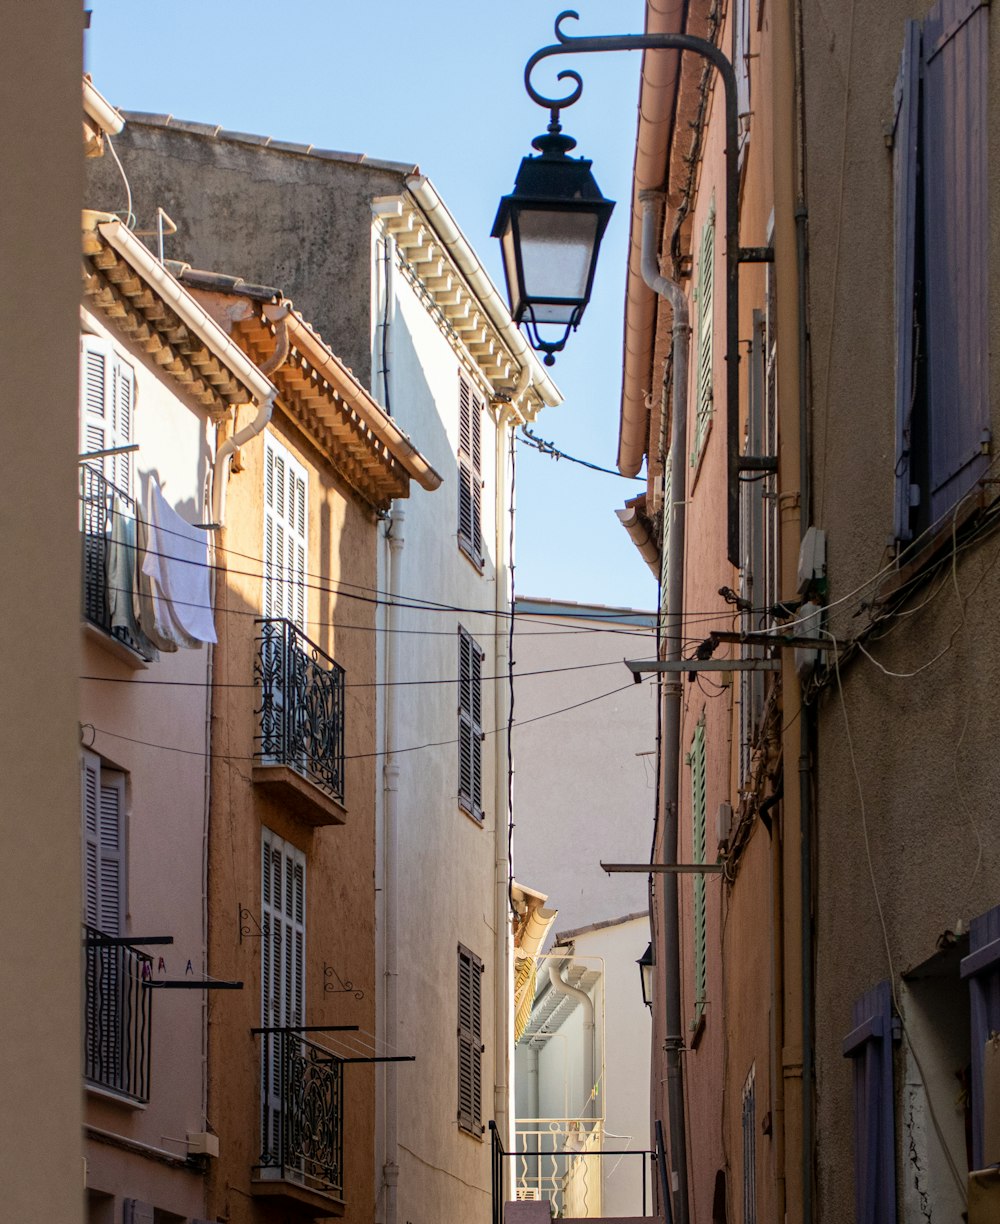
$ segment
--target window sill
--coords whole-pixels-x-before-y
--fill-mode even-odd
[[[458,806],[459,810],[479,828],[485,827],[485,811],[482,810],[476,811],[465,806],[463,803],[459,802]]]
[[[882,604],[892,601],[894,597],[941,553],[974,517],[984,509],[987,503],[986,491],[982,488],[967,494],[957,513],[951,512],[945,521],[921,542],[912,543],[900,550],[901,564],[878,591],[877,603]]]
[[[139,671],[148,669],[149,663],[142,655],[91,622],[85,619],[80,622],[85,637],[124,663],[133,670]]]
[[[255,784],[282,799],[294,815],[305,823],[315,827],[346,824],[347,811],[343,804],[328,794],[290,766],[280,764],[252,766],[252,778]]]
[[[459,534],[457,540],[459,550],[469,563],[481,574],[484,572],[485,558],[476,554],[473,549],[470,543],[465,540],[463,536]]]
[[[256,1198],[268,1198],[282,1200],[299,1208],[303,1215],[318,1217],[343,1216],[346,1212],[346,1203],[333,1195],[314,1190],[297,1181],[286,1178],[263,1178],[258,1176],[251,1180],[251,1195]]]
[[[147,1103],[139,1101],[134,1098],[126,1096],[112,1089],[98,1085],[90,1081],[84,1080],[84,1086],[87,1097],[106,1102],[134,1112],[141,1112],[147,1110]]]

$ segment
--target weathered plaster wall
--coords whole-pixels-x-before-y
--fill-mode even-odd
[[[514,732],[517,816],[514,845],[514,870],[519,882],[548,894],[548,905],[560,911],[554,930],[566,930],[648,909],[646,877],[623,874],[608,876],[598,862],[644,862],[648,857],[654,808],[656,714],[654,685],[632,686],[622,658],[650,658],[655,652],[654,617],[526,598],[519,601],[514,627],[515,703],[519,723]],[[536,722],[530,720],[565,708],[567,712]],[[617,687],[625,690],[593,701]]]
[[[126,772],[124,934],[136,936],[170,935],[174,944],[146,949],[153,957],[153,978],[201,980],[206,969],[203,924],[203,846],[206,800],[207,647],[161,654],[160,660],[137,672],[103,631],[88,626],[83,635],[80,712],[86,744],[108,767]],[[199,991],[159,990],[151,995],[150,1103],[142,1110],[93,1092],[87,1094],[86,1122],[101,1129],[184,1157],[186,1134],[206,1129],[202,1109],[203,1008]],[[146,507],[153,478],[158,482],[168,503],[188,522],[205,522],[203,496],[213,430],[204,411],[181,396],[177,387],[156,365],[124,344],[103,324],[88,314],[85,329],[115,344],[115,352],[135,370],[133,487],[137,502]],[[148,1181],[150,1161],[94,1142],[87,1144],[88,1188],[122,1198],[133,1197],[181,1215],[197,1215],[204,1207],[203,1179],[187,1171],[159,1172],[156,1186]],[[163,1135],[180,1141],[166,1146]]]
[[[213,732],[210,937],[212,974],[246,983],[241,993],[220,992],[209,1000],[211,1084],[208,1114],[220,1136],[221,1151],[208,1179],[210,1215],[224,1215],[237,1224],[285,1220],[289,1208],[276,1201],[252,1200],[251,1175],[260,1155],[260,1040],[249,1031],[261,1023],[261,829],[267,827],[306,854],[306,1024],[357,1025],[366,1034],[374,1033],[374,611],[368,597],[375,584],[376,519],[332,473],[321,455],[278,409],[269,428],[309,473],[309,555],[306,566],[308,636],[345,669],[345,824],[313,829],[250,780],[258,698],[252,675],[262,596],[260,559],[263,547],[263,436],[243,447],[243,469],[230,480],[220,562]],[[344,1132],[345,1220],[370,1223],[373,1214],[374,1070],[361,1064],[344,1067]],[[325,992],[325,963],[365,996]]]
[[[4,349],[4,479],[0,484],[0,560],[6,580],[0,585],[0,608],[9,637],[0,670],[0,712],[5,730],[0,747],[0,821],[5,847],[5,879],[0,894],[0,927],[5,947],[0,963],[0,1078],[4,1086],[0,1115],[0,1172],[6,1216],[20,1220],[56,1219],[75,1224],[82,1218],[80,1121],[80,828],[77,689],[79,662],[79,545],[76,474],[80,245],[82,20],[79,6],[44,0],[6,13],[0,49],[0,104],[5,118],[4,171],[0,178],[0,207],[6,232],[0,246],[0,270],[5,288],[0,309]]]
[[[817,1094],[819,1219],[840,1220],[852,1209],[853,1179],[848,1148],[823,1145],[822,1139],[851,1132],[851,1068],[839,1047],[851,1024],[851,1002],[882,978],[891,977],[916,1042],[925,1023],[899,976],[932,956],[945,932],[958,932],[998,900],[1000,867],[990,829],[998,781],[994,731],[998,674],[996,545],[978,541],[915,595],[889,635],[868,645],[880,665],[904,677],[889,677],[860,655],[841,668],[843,704],[837,682],[828,685],[820,704],[817,909]],[[894,386],[892,153],[886,142],[906,18],[924,16],[927,3],[893,3],[832,11],[807,0],[804,6],[810,286],[816,522],[828,532],[828,568],[834,633],[847,638],[867,622],[854,614],[862,599],[871,600],[893,528]],[[998,319],[991,319],[991,396],[994,439],[998,425]],[[993,120],[1000,105],[1000,56],[991,30],[989,100]],[[995,281],[1000,245],[995,207],[985,259]],[[949,1115],[955,1093],[932,1087],[938,1112]],[[917,1176],[899,1140],[900,1178]],[[996,121],[988,124],[991,166],[998,156]],[[960,1027],[958,1000],[966,985],[954,980],[956,1033]],[[905,1060],[896,1055],[897,1085],[901,1083]],[[937,1144],[929,1125],[925,1142]]]
[[[162,206],[179,228],[165,243],[166,257],[188,261],[193,267],[245,278],[249,282],[275,286],[289,296],[326,341],[367,386],[370,370],[367,324],[371,285],[369,200],[374,196],[400,191],[406,167],[390,168],[387,163],[359,164],[351,159],[263,147],[263,138],[218,133],[211,124],[163,125],[164,116],[132,117],[114,142],[131,188],[138,229],[156,230],[156,209]],[[108,157],[88,165],[87,207],[111,210],[125,208],[124,186],[113,162]],[[154,248],[155,238],[145,239]]]
[[[400,771],[398,801],[399,1051],[417,1056],[417,1063],[398,1069],[400,1172],[397,1207],[400,1221],[435,1217],[484,1220],[490,1208],[490,1155],[488,1139],[470,1136],[457,1125],[457,944],[462,943],[484,962],[482,998],[483,1037],[482,1080],[483,1121],[493,1117],[497,1059],[506,1059],[506,1050],[497,1051],[493,1020],[497,966],[494,906],[494,834],[497,820],[506,825],[506,811],[495,808],[495,782],[505,758],[505,739],[495,726],[496,636],[506,625],[490,613],[496,601],[496,428],[491,411],[482,416],[482,530],[485,559],[482,573],[470,562],[457,543],[459,356],[404,275],[397,268],[389,342],[393,414],[444,479],[433,495],[413,487],[405,509],[405,544],[400,557],[399,592],[408,598],[439,603],[441,610],[399,610],[398,625],[403,631],[397,703]],[[469,631],[483,650],[483,823],[478,823],[458,806],[458,626]],[[486,389],[467,373],[482,396]]]

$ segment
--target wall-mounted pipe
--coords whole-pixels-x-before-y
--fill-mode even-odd
[[[548,965],[549,978],[552,986],[558,993],[576,999],[584,1009],[583,1038],[583,1070],[584,1082],[587,1098],[580,1116],[590,1118],[595,1117],[596,1073],[596,1034],[595,1015],[593,1001],[586,992],[568,983],[561,975],[560,965],[573,959],[568,953],[564,961],[550,959]]]
[[[670,452],[671,504],[664,504],[664,536],[667,541],[668,564],[664,634],[664,659],[679,660],[682,654],[686,520],[686,462],[690,336],[688,298],[679,284],[659,274],[657,221],[662,194],[644,191],[640,197],[643,207],[641,270],[648,287],[669,301],[673,315],[672,344],[673,395],[671,409]],[[685,1046],[681,1012],[680,940],[677,874],[667,873],[662,876],[663,916],[663,974],[665,1009],[665,1040],[670,1158],[677,1185],[672,1215],[678,1224],[687,1224],[689,1218],[684,1085],[681,1055]],[[661,680],[662,706],[663,863],[677,862],[678,849],[681,727],[683,688],[679,675]],[[664,386],[661,420],[667,416],[667,390]]]

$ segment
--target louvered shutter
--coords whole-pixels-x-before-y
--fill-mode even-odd
[[[108,935],[117,936],[123,934],[124,893],[124,775],[116,771],[102,769],[100,760],[94,753],[84,752],[82,764],[82,812],[84,857],[83,914],[86,923]]]
[[[482,814],[482,661],[484,656],[478,645],[467,631],[459,629],[459,804],[478,819]]]
[[[713,407],[713,331],[715,240],[715,212],[714,201],[702,229],[699,252],[696,295],[697,313],[697,390],[694,446],[691,457],[692,466],[696,465],[706,437]]]
[[[893,145],[894,205],[894,298],[896,341],[895,409],[896,419],[894,526],[896,538],[903,542],[912,538],[910,514],[916,495],[912,492],[911,455],[912,410],[914,405],[915,363],[915,287],[918,142],[919,134],[920,24],[912,21],[906,23],[903,53],[895,94],[895,125]]]
[[[263,616],[290,620],[304,633],[306,629],[306,576],[308,521],[308,488],[306,471],[271,434],[266,434],[264,453],[264,548]]]
[[[261,945],[262,1027],[283,1029],[305,1024],[306,862],[303,853],[265,828],[262,835]],[[280,1041],[276,1035],[263,1034],[262,1102],[262,1128],[265,1159],[280,1152],[282,1114]]]
[[[134,431],[135,378],[133,367],[116,355],[110,342],[85,334],[81,339],[81,452],[85,454],[132,444]],[[91,465],[127,497],[133,496],[133,461],[131,453],[125,453],[92,461]]]
[[[482,1027],[481,1020],[482,962],[467,948],[458,944],[458,1120],[461,1127],[477,1135],[482,1132],[482,1067]]]
[[[961,961],[961,976],[969,983],[971,1020],[971,1089],[973,1168],[981,1169],[985,1166],[984,1143],[984,1070],[986,1041],[994,1034],[1000,1033],[1000,905],[971,921],[969,954]]]
[[[852,1011],[852,1030],[843,1043],[843,1055],[853,1060],[855,1152],[854,1161],[855,1185],[855,1224],[896,1224],[894,1112],[892,1040],[895,1034],[889,981],[882,981],[854,1003]]]
[[[693,863],[705,863],[707,847],[706,816],[706,757],[704,721],[699,721],[695,730],[690,757],[692,796]],[[694,874],[694,943],[695,1003],[699,1016],[703,1010],[707,995],[706,897],[705,878],[704,874]]]
[[[475,394],[467,378],[460,374],[459,378],[458,519],[458,532],[459,544],[478,565],[483,560],[482,535],[482,420],[484,405],[482,398]]]
[[[989,54],[988,13],[982,0],[938,0],[924,19],[922,46],[922,173],[925,237],[926,333],[930,447],[930,521],[938,521],[975,483],[989,464],[985,451],[989,438],[989,343],[987,251],[989,247],[987,86]]]

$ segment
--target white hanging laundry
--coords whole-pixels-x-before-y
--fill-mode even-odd
[[[143,573],[152,579],[160,601],[154,600],[154,612],[159,630],[178,639],[181,646],[196,646],[199,642],[217,642],[210,596],[208,542],[204,532],[186,522],[167,502],[155,481],[150,479],[147,550],[143,562]]]

